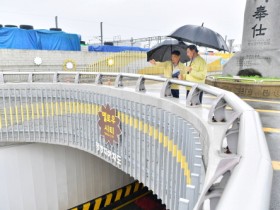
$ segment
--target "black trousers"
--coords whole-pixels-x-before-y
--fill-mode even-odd
[[[202,103],[203,91],[201,91],[199,97],[200,103]],[[191,90],[187,90],[186,93],[186,98],[187,98],[190,91]]]
[[[179,89],[171,89],[171,93],[174,98],[179,98]]]

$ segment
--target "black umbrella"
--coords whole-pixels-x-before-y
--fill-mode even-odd
[[[221,35],[214,31],[210,29],[203,26],[190,25],[186,25],[181,27],[176,30],[172,34],[168,36],[176,39],[180,41],[184,41],[192,43],[199,46],[202,46],[215,49],[221,51],[229,51],[229,50],[225,41]]]
[[[188,59],[186,53],[187,46],[184,42],[180,42],[176,40],[166,40],[156,45],[150,50],[147,53],[147,60],[149,61],[153,59],[160,62],[169,61],[171,60],[171,52],[175,50],[178,50],[181,54],[180,58],[181,57],[180,61],[184,63],[189,61],[189,57]]]

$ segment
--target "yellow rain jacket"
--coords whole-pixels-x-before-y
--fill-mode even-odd
[[[192,70],[189,74],[185,73],[183,76],[183,79],[191,82],[200,83],[205,83],[205,81],[207,74],[207,64],[205,60],[200,56],[199,55],[192,61],[194,62],[191,62],[190,66],[192,69]],[[187,69],[187,71],[189,67],[188,65]],[[191,89],[189,88],[187,87],[187,89]]]
[[[163,62],[156,62],[155,66],[162,69],[163,73],[162,71],[164,77],[167,78],[172,78],[173,66],[172,62],[170,61],[167,61]],[[180,74],[182,75],[186,73],[186,70],[187,68],[183,63],[179,62],[178,66],[175,67],[178,68],[180,70]],[[172,84],[171,87],[171,89],[179,89],[179,85]]]

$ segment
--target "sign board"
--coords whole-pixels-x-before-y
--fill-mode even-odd
[[[119,139],[119,137],[121,134],[120,124],[120,120],[118,116],[116,116],[116,109],[111,108],[108,104],[104,106],[102,106],[101,112],[100,110],[98,114],[99,118],[98,124],[101,130],[101,137],[102,135],[107,143],[108,141],[111,145],[115,142],[116,143],[118,143]]]

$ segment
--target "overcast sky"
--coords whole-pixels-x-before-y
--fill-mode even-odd
[[[224,37],[226,34],[229,39],[236,39],[239,43],[241,42],[243,26],[243,18],[246,0],[236,0],[232,1],[226,0],[179,0],[175,1],[169,0],[69,0],[65,1],[53,0],[1,0],[0,13],[0,24],[12,24],[16,25],[25,24],[32,25],[37,29],[47,29],[55,26],[54,16],[58,16],[59,27],[65,31],[71,33],[77,33],[82,35],[82,39],[86,41],[100,35],[100,29],[99,24],[102,20],[104,31],[104,40],[112,40],[114,36],[121,36],[122,39],[139,38],[151,36],[165,35],[169,34],[182,25],[191,24],[200,25],[203,21],[205,26],[218,32]]]

